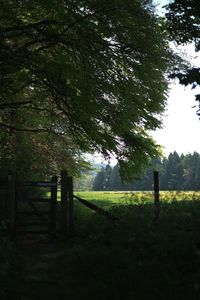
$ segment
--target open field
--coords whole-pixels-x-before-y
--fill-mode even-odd
[[[17,248],[5,238],[0,241],[1,265],[0,280],[3,285],[0,294],[2,300],[12,299],[19,300],[51,299],[88,300],[96,299],[101,300],[124,300],[144,300],[148,299],[169,300],[177,300],[200,299],[200,206],[199,193],[187,192],[161,192],[161,213],[159,219],[154,219],[153,201],[152,192],[134,194],[122,192],[85,192],[76,194],[109,210],[114,215],[120,218],[121,222],[113,222],[83,206],[75,200],[75,236],[68,241],[50,240],[42,239],[38,242],[25,245],[18,243]]]
[[[133,192],[127,191],[115,191],[117,192],[109,191],[90,191],[88,192],[76,192],[75,194],[89,201],[94,201],[97,203],[96,204],[108,206],[119,204],[137,204],[144,203],[148,202],[149,203],[153,202],[154,196],[154,195],[153,191],[137,191]],[[200,200],[200,191],[160,191],[160,200],[166,202],[178,201],[185,200]]]

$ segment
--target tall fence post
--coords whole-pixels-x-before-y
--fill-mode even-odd
[[[155,218],[157,219],[159,216],[160,212],[159,201],[160,203],[159,194],[159,173],[158,171],[154,171],[153,173],[154,183],[154,204]]]
[[[61,170],[61,234],[63,237],[68,235],[68,203],[69,201],[67,189],[67,181],[68,175],[67,171],[63,170],[62,172]]]
[[[56,227],[57,209],[57,178],[58,177],[54,176],[51,181],[52,182],[51,191],[50,208],[50,232],[51,234],[55,234],[56,232]]]
[[[73,182],[72,177],[69,177],[67,171],[62,171],[61,174],[61,232],[62,236],[65,236],[70,237],[73,233]]]
[[[10,229],[11,235],[14,235],[16,230],[16,179],[14,175],[10,174],[8,176],[8,187],[9,195],[9,200],[10,220]]]
[[[74,227],[74,222],[73,209],[74,211],[73,206],[73,177],[69,177],[68,176],[67,181],[66,185],[67,183],[68,197],[68,205],[69,203],[68,212],[68,235],[71,236],[73,235]]]

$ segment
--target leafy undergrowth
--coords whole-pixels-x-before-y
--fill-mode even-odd
[[[161,212],[158,220],[154,220],[153,208],[151,204],[113,206],[110,211],[120,218],[121,222],[112,222],[97,214],[87,214],[87,221],[83,227],[83,216],[79,224],[80,213],[76,213],[76,235],[67,242],[63,242],[44,240],[27,244],[19,244],[20,252],[20,263],[21,269],[18,269],[18,274],[14,273],[9,280],[8,276],[4,288],[4,299],[26,300],[33,299],[61,299],[78,300],[87,299],[108,300],[134,299],[138,300],[149,299],[175,300],[180,299],[200,299],[200,202],[196,201],[166,202],[161,204]]]

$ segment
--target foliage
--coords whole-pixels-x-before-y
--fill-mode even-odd
[[[87,191],[92,190],[93,186],[94,178],[95,177],[91,174],[86,173],[77,178],[75,178],[74,183],[74,191],[78,190],[79,191]]]
[[[105,171],[104,167],[102,167],[100,172],[97,172],[97,173],[94,180],[93,187],[94,190],[102,190],[104,189],[105,175]]]
[[[32,179],[39,180],[47,178],[51,176],[59,174],[61,169],[67,169],[74,175],[79,174],[81,170],[89,168],[89,164],[85,163],[80,151],[71,143],[67,137],[63,136],[46,135],[45,133],[37,134],[22,132],[24,133],[11,132],[9,138],[5,140],[0,133],[0,139],[2,146],[0,152],[0,163],[1,175],[6,175],[10,172],[17,173],[18,177],[22,180]]]
[[[168,11],[166,15],[167,20],[166,27],[172,39],[179,44],[184,44],[193,43],[195,48],[196,52],[200,51],[200,8],[199,1],[197,0],[188,1],[174,0],[167,7]],[[181,84],[185,85],[192,84],[193,89],[194,88],[200,85],[200,67],[190,67],[184,72],[180,72],[179,68],[176,68],[175,72],[170,77],[177,77]],[[200,96],[198,93],[195,100],[200,101]],[[199,109],[197,113],[199,116]]]
[[[125,178],[129,176],[129,169],[137,170],[159,151],[145,131],[155,129],[161,125],[159,115],[163,112],[165,104],[167,87],[165,75],[172,58],[165,35],[160,31],[159,20],[155,15],[151,0],[133,1],[125,0],[89,1],[91,0],[35,1],[3,0],[1,4],[0,21],[0,63],[1,67],[0,82],[2,88],[0,93],[1,109],[0,117],[1,139],[8,148],[12,148],[16,134],[23,139],[27,135],[23,132],[40,134],[39,140],[47,157],[50,146],[47,138],[60,135],[64,136],[61,145],[70,156],[69,160],[77,159],[71,153],[75,149],[85,151],[100,151],[106,158],[115,153]],[[11,155],[16,155],[16,151],[11,149]],[[59,147],[55,146],[53,150],[55,154]],[[23,141],[19,149],[23,152]],[[46,165],[51,161],[47,160]]]
[[[120,190],[124,191],[129,190],[144,190],[148,191],[153,189],[153,170],[159,169],[160,175],[160,190],[200,190],[200,155],[196,151],[192,154],[181,155],[179,156],[177,152],[174,152],[169,154],[168,158],[162,160],[154,160],[151,166],[147,168],[141,176],[141,177],[136,179],[132,182],[128,183],[124,183],[120,177],[119,166],[118,164],[114,166],[111,170],[107,168],[102,168],[100,172],[96,176],[94,182],[93,189],[97,191],[110,190]],[[107,185],[105,185],[105,178],[107,178]]]

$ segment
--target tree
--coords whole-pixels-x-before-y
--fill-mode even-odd
[[[143,174],[130,183],[123,183],[120,176],[119,168],[119,164],[116,164],[113,168],[109,169],[109,179],[109,186],[107,186],[107,189],[112,190],[133,190],[153,190],[153,170],[159,170],[160,178],[160,190],[200,190],[200,154],[196,152],[192,154],[180,155],[175,151],[170,153],[168,157],[161,161],[161,159],[153,160],[150,166],[145,169]],[[97,190],[105,190],[106,175],[105,168],[102,168],[101,172],[96,175],[95,179],[96,185],[98,181],[98,188],[94,188]]]
[[[168,158],[163,161],[163,170],[161,178],[161,189],[166,190],[179,190],[183,189],[183,168],[181,158],[175,150],[174,152],[169,154]]]
[[[110,183],[111,178],[112,168],[109,164],[107,164],[104,171],[105,172],[104,187],[105,190],[110,190],[111,182]]]
[[[93,189],[94,179],[94,175],[86,173],[84,174],[82,174],[79,178],[75,178],[74,183],[74,190],[77,191],[89,191]]]
[[[168,12],[166,13],[167,23],[166,23],[168,31],[172,39],[178,43],[179,45],[182,44],[194,43],[195,51],[200,51],[200,4],[198,0],[185,1],[179,0],[175,0],[167,6]],[[180,72],[178,66],[175,71],[171,76],[172,78],[177,77],[181,84],[185,85],[192,84],[193,88],[200,85],[200,67],[193,67],[189,66],[185,72]],[[200,117],[200,94],[196,94],[196,100],[199,101],[199,109],[197,113]]]
[[[187,190],[199,190],[200,188],[200,155],[196,152],[192,153],[194,154],[186,154],[183,160],[184,178],[184,189]]]
[[[105,189],[105,171],[104,167],[102,167],[100,173],[99,171],[95,177],[93,185],[93,190],[97,191],[101,191]]]
[[[3,128],[0,134],[0,141],[1,145],[0,154],[0,165],[1,175],[6,174],[10,171],[15,172],[19,175],[20,179],[39,179],[51,176],[60,173],[61,169],[73,170],[73,175],[88,167],[83,161],[80,151],[70,138],[65,135],[58,135],[42,132],[34,133],[36,132],[18,131],[8,128]],[[12,116],[12,126],[28,126],[29,121],[39,124],[40,121],[36,112],[31,112],[24,107],[22,108],[16,110],[13,108],[9,110],[10,120]]]
[[[98,151],[108,158],[113,153],[117,158],[125,178],[130,175],[128,169],[137,171],[159,152],[154,142],[147,134],[147,130],[154,130],[162,124],[158,116],[163,112],[165,104],[167,87],[165,73],[168,67],[170,53],[166,39],[159,25],[159,20],[155,15],[151,0],[132,1],[126,0],[94,0],[32,1],[10,0],[3,0],[1,4],[0,21],[0,64],[1,68],[0,81],[1,88],[0,95],[0,126],[3,131],[3,135],[10,139],[10,132],[44,133],[44,135],[66,136],[70,143],[83,151]],[[14,110],[27,112],[23,116],[24,122],[14,122],[11,115]]]
[[[110,182],[111,190],[121,190],[122,188],[122,183],[119,170],[119,165],[118,163],[112,168],[112,172],[110,178]]]

